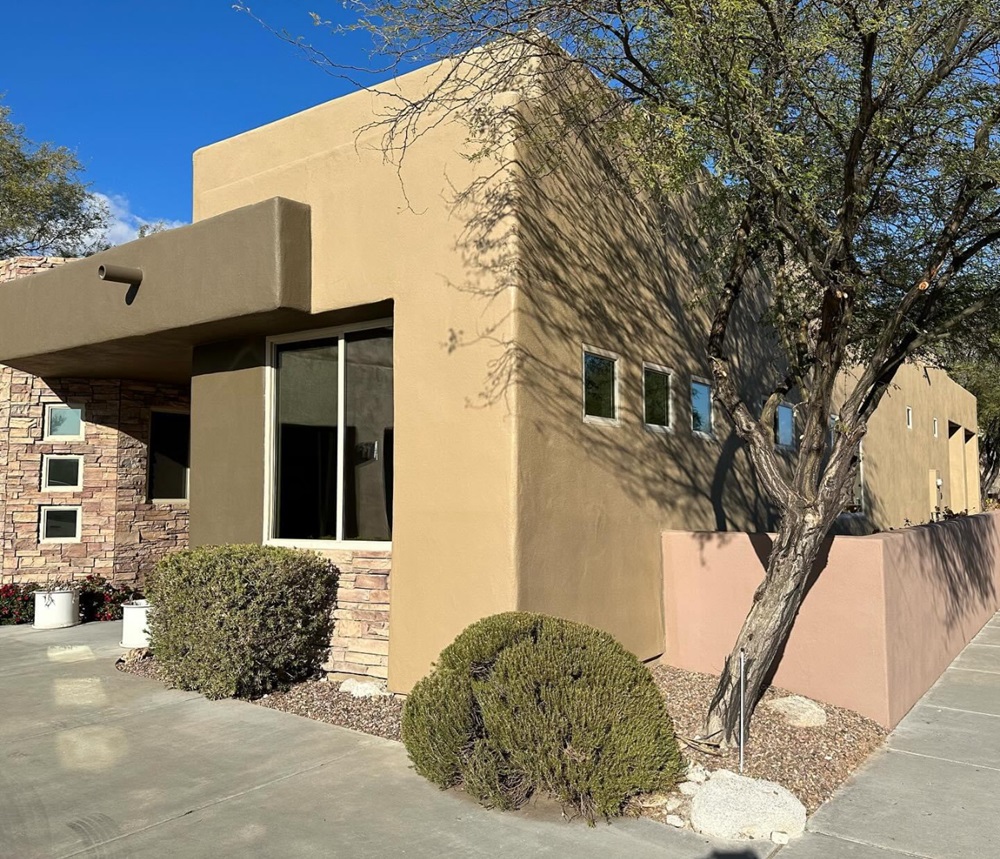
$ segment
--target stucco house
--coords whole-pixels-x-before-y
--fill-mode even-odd
[[[663,581],[660,536],[664,530],[764,530],[774,520],[737,439],[714,402],[703,347],[706,319],[692,302],[698,236],[690,234],[683,199],[667,214],[608,180],[607,162],[594,140],[566,138],[560,157],[532,178],[518,166],[549,155],[517,136],[491,159],[470,159],[469,130],[457,115],[430,121],[398,165],[384,156],[382,129],[368,125],[392,106],[392,94],[419,95],[442,70],[438,65],[397,79],[382,93],[360,91],[195,152],[193,224],[10,280],[0,293],[0,516],[5,575],[45,569],[133,572],[174,546],[265,542],[322,550],[342,569],[329,670],[387,678],[390,689],[405,693],[465,624],[496,611],[523,609],[562,615],[607,629],[644,660],[664,652]],[[973,503],[975,402],[944,376],[905,369],[886,409],[885,441],[865,440],[866,488],[858,514],[928,518],[930,474],[940,474],[944,504]],[[924,510],[895,502],[899,439],[930,434],[932,418],[938,431],[919,466]],[[774,350],[743,319],[746,394],[773,372]],[[794,456],[795,414],[789,406],[779,417],[779,442]],[[896,422],[903,406],[912,410],[910,436]]]

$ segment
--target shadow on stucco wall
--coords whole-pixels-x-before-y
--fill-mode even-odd
[[[523,431],[545,439],[544,443],[528,440],[523,464],[536,482],[557,481],[560,468],[576,470],[575,482],[612,481],[635,506],[654,509],[663,527],[763,530],[776,524],[775,510],[758,486],[743,446],[718,405],[714,406],[714,438],[708,439],[691,432],[690,381],[711,378],[706,349],[709,320],[700,268],[710,252],[708,240],[695,231],[696,192],[677,193],[661,204],[650,191],[625,176],[598,133],[573,122],[578,103],[555,86],[524,103],[516,117],[504,116],[515,128],[495,171],[466,187],[451,189],[455,208],[467,225],[457,248],[466,262],[467,281],[448,286],[480,298],[484,311],[504,301],[507,290],[516,290],[512,317],[476,331],[448,331],[443,344],[451,352],[489,340],[496,355],[484,369],[482,389],[469,395],[469,407],[488,407],[504,402],[518,414]],[[780,349],[764,318],[765,308],[759,294],[744,298],[733,320],[729,344],[746,398],[754,408],[780,375]],[[618,354],[620,427],[595,427],[582,421],[582,349],[586,345]],[[672,369],[672,431],[654,433],[643,426],[643,362]]]

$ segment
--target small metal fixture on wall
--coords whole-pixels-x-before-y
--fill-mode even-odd
[[[101,264],[98,269],[98,277],[103,281],[128,284],[129,288],[125,298],[126,304],[131,305],[135,298],[143,278],[143,272],[141,268],[109,264]]]

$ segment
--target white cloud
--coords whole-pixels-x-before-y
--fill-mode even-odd
[[[162,224],[168,230],[185,224],[186,222],[166,219],[152,218],[144,218],[132,211],[128,198],[122,195],[113,194],[109,195],[98,192],[93,192],[92,196],[98,204],[106,208],[109,214],[109,223],[103,237],[104,241],[112,245],[118,245],[137,239],[140,226],[154,224]]]

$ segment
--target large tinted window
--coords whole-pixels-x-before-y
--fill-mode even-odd
[[[278,346],[276,357],[275,498],[273,536],[284,539],[389,541],[391,537],[393,462],[393,379],[392,330],[380,327],[325,339]]]

